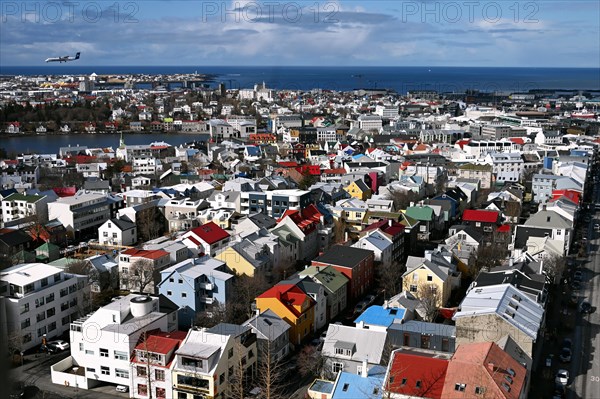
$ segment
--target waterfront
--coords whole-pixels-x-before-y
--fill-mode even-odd
[[[0,148],[4,148],[9,153],[57,153],[60,147],[83,145],[90,148],[107,147],[117,148],[119,146],[120,134],[115,133],[113,134],[85,134],[51,135],[39,135],[21,136],[4,134],[0,136]],[[195,141],[207,141],[207,134],[171,133],[127,133],[123,135],[126,144],[131,145],[147,144],[157,141],[164,141],[173,146],[178,146],[185,143]]]

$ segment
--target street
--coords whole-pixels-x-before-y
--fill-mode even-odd
[[[600,348],[600,304],[600,276],[600,233],[594,230],[594,224],[600,223],[599,212],[595,211],[593,217],[587,228],[588,245],[588,260],[584,267],[584,285],[582,291],[583,299],[591,303],[593,311],[586,315],[578,314],[574,335],[574,355],[571,370],[572,380],[568,398],[600,398],[600,353],[597,353]],[[600,204],[600,191],[595,183],[592,204]]]

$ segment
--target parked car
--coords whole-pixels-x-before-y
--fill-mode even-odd
[[[581,282],[583,279],[583,272],[580,270],[576,270],[574,273],[573,277],[574,281]]]
[[[368,303],[365,301],[361,301],[355,306],[354,310],[355,314],[359,314],[363,312],[368,306]]]
[[[57,347],[60,351],[66,350],[70,348],[70,344],[67,342],[63,340],[56,340],[48,342],[48,345],[53,345]]]
[[[117,385],[116,387],[116,391],[119,392],[125,393],[128,392],[128,386],[122,385]]]
[[[592,312],[592,307],[590,303],[586,301],[585,301],[581,303],[580,308],[581,313],[586,314],[588,314]]]
[[[571,353],[571,349],[564,347],[561,351],[559,358],[560,358],[561,362],[566,363],[570,362],[572,354]]]
[[[551,354],[546,358],[545,362],[545,366],[548,367],[552,367],[552,363],[553,355]]]
[[[56,345],[49,343],[43,347],[46,352],[52,354],[57,353],[61,351]]]
[[[569,377],[569,373],[568,371],[564,369],[560,369],[557,373],[555,378],[555,382],[560,385],[564,386],[568,385]]]

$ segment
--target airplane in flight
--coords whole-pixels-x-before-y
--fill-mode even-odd
[[[76,57],[68,56],[60,57],[48,58],[44,61],[47,62],[59,62],[59,63],[78,60],[80,57],[80,52],[77,52],[75,56]]]

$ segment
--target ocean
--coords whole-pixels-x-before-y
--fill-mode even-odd
[[[434,90],[440,92],[462,92],[471,89],[487,92],[523,92],[539,89],[574,91],[586,90],[600,91],[600,68],[516,68],[494,67],[337,67],[229,66],[91,66],[66,64],[49,64],[42,66],[0,66],[0,75],[84,75],[93,73],[100,74],[158,74],[199,73],[214,76],[214,80],[209,82],[212,87],[222,81],[228,89],[252,88],[254,84],[265,82],[268,88],[306,90],[315,89],[340,90],[344,91],[359,88],[369,88],[390,89],[402,94],[412,90]]]

